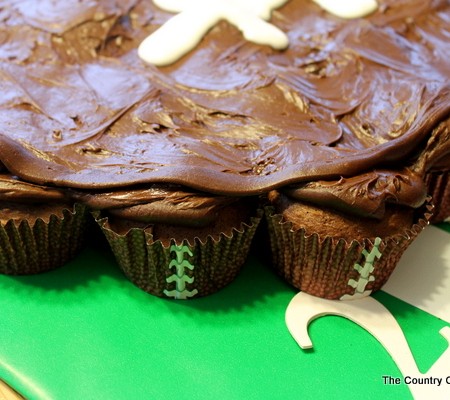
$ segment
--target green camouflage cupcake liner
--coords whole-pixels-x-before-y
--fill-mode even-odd
[[[360,241],[354,240],[349,243],[344,239],[331,237],[321,237],[316,233],[307,232],[303,229],[294,229],[292,222],[284,221],[282,215],[275,213],[273,206],[266,206],[265,211],[272,253],[273,265],[278,274],[290,284],[298,289],[307,293],[321,298],[346,300],[364,297],[381,288],[387,281],[405,250],[429,222],[432,207],[428,205],[423,215],[409,230],[397,235],[383,238],[367,239]]]
[[[438,172],[430,172],[425,177],[425,181],[428,188],[428,193],[432,198],[435,206],[432,218],[429,222],[436,223],[442,222],[450,217],[450,171],[440,171]]]
[[[26,219],[19,222],[11,220],[4,224],[0,223],[0,273],[14,275],[34,274],[58,268],[73,258],[79,251],[84,243],[84,237],[88,218],[87,207],[75,203],[73,210],[63,209],[60,215],[51,214],[47,222],[39,218],[31,225]]]
[[[98,212],[93,214],[107,239],[120,267],[129,280],[138,287],[146,292],[159,297],[178,299],[187,299],[209,295],[216,292],[233,281],[239,272],[247,257],[252,240],[262,216],[262,210],[258,210],[256,217],[251,218],[250,224],[242,223],[239,229],[233,229],[231,235],[221,233],[218,240],[210,236],[204,241],[196,237],[193,244],[185,240],[178,242],[171,238],[169,246],[164,246],[160,240],[153,241],[153,235],[140,228],[132,228],[125,234],[119,234],[112,230],[106,217],[102,218]]]

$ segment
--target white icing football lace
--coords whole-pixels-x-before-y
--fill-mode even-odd
[[[279,50],[286,48],[289,44],[287,35],[278,28],[266,21],[270,19],[273,10],[285,4],[289,0],[152,0],[159,8],[178,14],[170,19],[141,43],[138,49],[138,54],[144,61],[159,66],[168,65],[176,61],[196,47],[206,33],[220,21],[225,20],[234,25],[242,32],[245,39],[258,44],[267,45]],[[354,18],[366,15],[376,10],[377,6],[376,0],[312,0],[329,12],[344,18]]]
[[[276,49],[282,49],[288,47],[288,39],[286,34],[273,25],[265,21],[270,18],[272,10],[284,4],[287,0],[181,0],[154,0],[155,5],[167,11],[178,13],[142,42],[138,49],[139,56],[145,61],[160,66],[171,64],[193,49],[207,32],[221,20],[226,20],[237,27],[243,34],[246,39],[259,44],[268,45]]]
[[[365,16],[373,12],[377,9],[378,5],[376,0],[312,0],[326,10],[326,11],[342,18],[357,18]]]

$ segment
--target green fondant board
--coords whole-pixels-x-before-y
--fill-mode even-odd
[[[385,385],[383,376],[401,377],[398,367],[382,346],[365,330],[343,317],[327,316],[314,320],[308,329],[315,348],[307,351],[301,350],[290,335],[284,321],[285,310],[296,291],[273,274],[268,263],[256,254],[252,255],[239,276],[230,286],[209,297],[187,301],[156,298],[141,291],[126,280],[106,248],[94,245],[83,251],[74,261],[55,271],[40,275],[24,277],[0,276],[0,377],[28,399],[78,400],[83,399],[259,399],[354,399],[358,398],[411,399],[407,384]],[[449,323],[382,291],[373,296],[392,312],[403,330],[420,370],[424,373],[447,348],[447,343],[438,331]],[[424,266],[424,272],[442,265],[435,262],[442,255],[438,254]],[[446,230],[450,239],[450,226],[444,224],[439,227]],[[411,250],[419,253],[424,249],[419,246]]]

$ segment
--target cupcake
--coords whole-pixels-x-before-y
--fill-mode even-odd
[[[1,174],[0,179],[0,273],[15,275],[38,273],[54,269],[63,265],[74,257],[80,250],[84,242],[84,235],[88,216],[86,206],[69,201],[61,191],[21,182],[7,174]]]
[[[413,237],[427,219],[415,214],[412,223],[403,210],[419,210],[425,200],[425,176],[439,174],[438,184],[428,179],[428,189],[438,206],[445,194],[450,139],[447,126],[450,112],[450,64],[447,55],[448,2],[441,0],[397,2],[390,0],[361,14],[342,17],[312,1],[295,0],[249,4],[243,9],[231,3],[219,11],[207,7],[199,13],[195,6],[136,0],[126,1],[48,2],[45,14],[20,2],[10,2],[1,9],[0,39],[0,166],[22,181],[60,191],[70,204],[79,203],[96,212],[97,221],[107,236],[127,276],[144,289],[159,296],[187,297],[211,293],[230,281],[241,264],[256,226],[259,212],[253,199],[274,190],[294,201],[333,212],[358,216],[351,228],[374,219],[382,222],[393,209],[409,222],[398,230],[331,240],[346,255],[358,242],[360,254],[381,252],[391,260],[406,241],[397,237]],[[394,260],[373,280],[369,274],[362,294],[383,280]],[[378,175],[365,196],[364,174]],[[173,57],[154,63],[155,49]],[[304,237],[332,237],[331,233],[310,231]],[[351,268],[366,262],[349,255]],[[358,281],[358,276],[345,276],[344,283]],[[339,287],[339,296],[355,295]],[[357,183],[347,187],[340,179]],[[216,13],[227,9],[226,19]],[[327,296],[326,291],[316,290],[317,295]],[[184,201],[176,200],[181,190]],[[283,207],[274,213],[283,216]]]
[[[257,209],[257,202],[254,198],[238,199],[208,195],[172,186],[155,185],[149,189],[140,190],[140,196],[135,192],[133,198],[139,197],[142,203],[118,207],[111,204],[108,208],[103,202],[103,210],[95,213],[96,219],[108,241],[120,267],[131,282],[146,292],[163,298],[186,299],[212,294],[229,284],[238,274],[247,257],[251,242],[263,212]],[[116,192],[111,197],[121,197]]]
[[[381,288],[388,279],[406,249],[429,222],[431,215],[431,206],[428,198],[422,207],[415,208],[393,203],[384,204],[382,215],[378,209],[377,217],[367,215],[351,213],[348,207],[319,205],[292,197],[300,191],[289,190],[284,193],[280,191],[271,191],[268,196],[268,203],[265,209],[274,267],[278,274],[297,289],[322,298],[346,300],[364,297]]]

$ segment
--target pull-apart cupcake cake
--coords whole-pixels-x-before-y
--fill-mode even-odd
[[[323,0],[223,0],[31,1],[4,1],[0,10],[0,272],[11,274],[40,272],[61,266],[76,254],[86,236],[86,226],[92,218],[106,237],[124,274],[140,288],[159,297],[186,299],[212,294],[232,281],[244,263],[257,228],[269,239],[275,270],[298,290],[329,299],[354,299],[383,287],[405,249],[430,221],[439,222],[450,216],[450,63],[448,58],[450,7],[447,1],[396,1],[354,0],[345,6]]]

